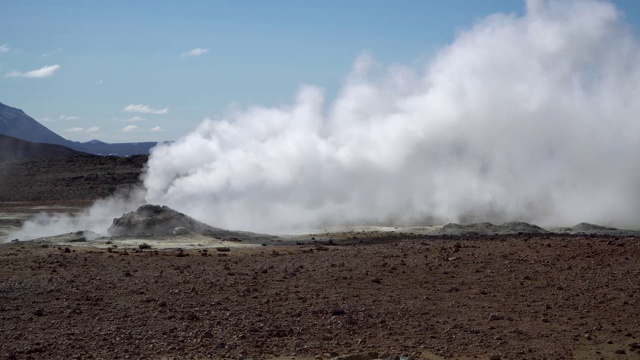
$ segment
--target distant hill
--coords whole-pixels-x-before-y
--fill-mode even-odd
[[[151,148],[158,144],[155,142],[127,143],[106,143],[96,140],[83,143],[76,143],[79,149],[86,149],[83,151],[93,154],[102,155],[128,156],[133,155],[144,155],[149,154]]]
[[[0,135],[0,162],[6,161],[21,160],[42,159],[47,158],[66,157],[82,153],[75,150],[59,145],[54,144],[36,143],[23,140],[3,135]]]
[[[0,135],[4,135],[15,138],[35,143],[60,145],[81,152],[99,155],[107,155],[126,156],[142,154],[148,154],[151,148],[158,144],[154,142],[126,143],[118,143],[110,144],[95,140],[83,143],[71,141],[64,138],[47,128],[21,110],[0,103]]]
[[[0,103],[0,134],[36,143],[42,143],[62,145],[69,147],[71,142],[58,135],[27,115],[22,110],[8,106],[4,104]]]

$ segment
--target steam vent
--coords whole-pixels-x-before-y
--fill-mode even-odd
[[[184,214],[174,210],[166,206],[150,205],[143,205],[135,211],[124,214],[122,217],[114,219],[108,231],[111,236],[161,236],[184,235],[190,233],[195,233],[214,236],[228,233],[224,229],[215,228],[200,222]]]

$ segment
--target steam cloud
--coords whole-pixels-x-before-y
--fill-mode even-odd
[[[421,68],[401,66],[381,67],[368,53],[359,57],[335,101],[326,105],[320,88],[302,86],[293,105],[274,108],[254,107],[230,113],[223,118],[203,121],[195,131],[174,143],[161,145],[153,149],[144,178],[146,201],[170,206],[217,227],[263,231],[285,230],[336,224],[416,224],[481,221],[525,221],[543,225],[571,225],[583,221],[636,228],[640,211],[640,45],[613,4],[600,1],[527,1],[526,14],[495,14],[475,24]]]
[[[13,239],[28,240],[49,236],[69,233],[81,230],[89,230],[98,235],[106,235],[107,228],[112,224],[113,218],[118,217],[144,203],[144,190],[137,188],[133,188],[125,192],[119,193],[109,198],[98,200],[90,207],[79,214],[69,214],[51,213],[43,212],[38,214],[33,218],[24,222],[23,226],[18,230],[12,233],[5,240]],[[89,237],[94,234],[84,232],[84,236]],[[94,240],[90,238],[87,240]]]

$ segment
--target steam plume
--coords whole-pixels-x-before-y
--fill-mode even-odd
[[[391,66],[383,69],[368,53],[360,56],[334,102],[326,104],[321,89],[302,85],[292,105],[272,108],[258,106],[228,113],[224,118],[204,120],[193,132],[178,141],[153,148],[144,178],[144,194],[132,193],[126,203],[116,198],[98,202],[81,217],[42,219],[27,223],[17,236],[22,238],[85,229],[103,233],[112,219],[144,201],[166,205],[216,227],[271,232],[328,225],[385,223],[390,224],[419,224],[484,221],[524,221],[544,225],[573,225],[582,221],[637,229],[640,212],[640,56],[639,40],[628,30],[622,16],[610,2],[586,1],[528,1],[525,15],[495,14],[473,25],[422,67]]]
[[[393,222],[398,223],[465,221],[527,221],[548,225],[587,221],[636,227],[640,209],[640,60],[637,40],[628,30],[614,6],[601,1],[528,1],[526,15],[495,14],[477,23],[420,69],[395,65],[383,70],[368,53],[358,58],[335,103],[325,104],[321,89],[303,85],[292,105],[274,108],[254,107],[231,113],[220,119],[206,119],[195,131],[176,142],[154,148],[144,180],[148,202],[166,204],[216,226],[256,230],[269,230],[343,223]]]

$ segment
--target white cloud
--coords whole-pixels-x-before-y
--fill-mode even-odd
[[[93,127],[86,128],[80,127],[76,127],[70,128],[65,130],[65,132],[77,133],[84,132],[90,132],[88,133],[96,132],[100,130],[100,127],[98,126],[91,126]]]
[[[153,132],[161,132],[165,131],[164,129],[159,126],[158,126],[151,128],[150,131]]]
[[[133,116],[133,117],[126,119],[123,121],[132,122],[138,122],[147,121],[147,119],[139,116]]]
[[[169,108],[159,109],[155,109],[143,104],[132,104],[127,106],[122,110],[126,112],[139,113],[164,114],[166,114],[169,112]]]
[[[128,125],[121,129],[122,132],[130,132],[135,131],[140,129],[139,126],[135,125]]]
[[[63,120],[77,120],[80,118],[77,116],[68,116],[63,114],[58,117],[58,119]]]
[[[208,48],[195,48],[187,52],[182,53],[181,57],[185,57],[200,56],[206,54],[209,50]]]
[[[38,120],[41,122],[51,122],[55,120],[48,118],[50,117],[45,117]]]
[[[102,85],[103,84],[103,80],[99,80],[97,83],[97,85]]]
[[[11,48],[6,44],[2,44],[1,46],[0,44],[0,53],[2,53],[9,52]]]
[[[22,72],[14,71],[6,74],[5,77],[14,77],[37,78],[43,78],[52,76],[55,72],[62,67],[59,65],[51,65],[49,66],[45,66],[39,69],[34,70],[26,72]]]

